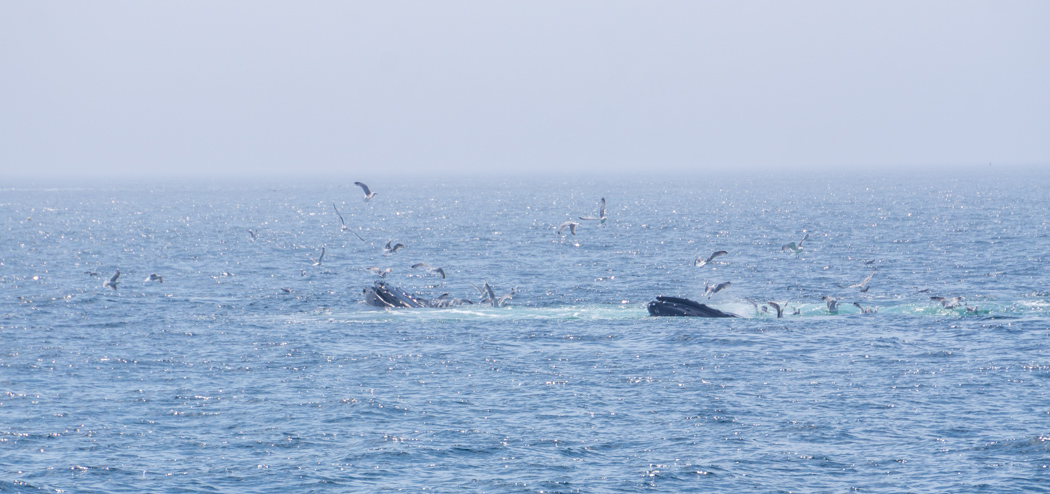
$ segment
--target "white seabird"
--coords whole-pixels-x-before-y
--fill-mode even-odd
[[[867,283],[868,283],[876,272],[878,268],[874,268],[872,272],[863,280],[859,283],[845,287],[848,288],[860,288],[862,292],[866,292],[868,289]]]
[[[606,202],[603,196],[600,201],[599,216],[597,217],[587,217],[581,216],[580,219],[583,220],[596,220],[600,221],[600,224],[604,224],[606,221]]]
[[[802,245],[805,240],[808,239],[809,234],[807,233],[802,240],[800,240],[797,244],[794,242],[782,246],[782,251],[789,251],[795,254],[797,259],[804,249]]]
[[[720,256],[728,254],[729,253],[723,250],[721,251],[717,251],[711,254],[706,260],[701,257],[697,257],[694,262],[694,266],[701,267],[709,263],[714,259]]]
[[[146,282],[156,281],[162,283],[163,283],[163,277],[157,274],[153,273],[148,276],[149,277],[144,280]]]
[[[361,182],[355,182],[355,186],[356,185],[363,189],[364,195],[364,201],[368,201],[374,197],[376,193],[370,191],[369,187],[365,184]]]
[[[707,285],[705,282],[705,291],[704,295],[709,297],[727,288],[732,284],[728,281],[715,285]]]
[[[569,229],[572,235],[576,235],[576,227],[579,226],[579,223],[571,221],[567,221],[558,226],[557,232],[558,235],[562,235],[562,231],[566,228],[570,228]]]
[[[115,274],[107,281],[103,285],[104,288],[109,287],[113,289],[113,290],[117,290],[117,286],[119,282],[117,281],[120,276],[120,272],[118,269]]]
[[[826,302],[828,312],[833,313],[837,313],[838,309],[838,301],[834,298],[829,296],[825,296],[821,298]]]
[[[384,247],[384,254],[391,254],[395,253],[402,248],[406,248],[405,244],[398,243],[392,246],[392,240],[388,241]]]
[[[325,247],[322,247],[322,250],[320,256],[315,260],[311,255],[307,254],[307,255],[314,264],[312,265],[316,266],[320,266],[322,262],[325,254]]]
[[[343,218],[337,208],[333,201],[333,207],[336,213],[340,220],[341,224],[341,231],[350,231],[355,234],[358,238],[367,243],[367,241],[353,230],[347,227]]]
[[[446,275],[443,269],[439,267],[438,268],[434,268],[426,264],[421,262],[410,266],[414,269],[420,268],[424,269],[429,273],[433,273],[440,274],[443,279],[445,279]]]

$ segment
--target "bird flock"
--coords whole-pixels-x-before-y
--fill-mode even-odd
[[[480,298],[477,304],[504,307],[518,292],[516,288],[498,297],[489,283],[483,282],[481,286],[470,284],[479,292]],[[778,318],[782,318],[788,310],[788,302],[767,301],[761,304],[749,299],[744,299],[754,307],[756,314],[767,314],[771,307]],[[929,300],[948,310],[956,309],[962,304],[967,312],[977,313],[979,309],[962,303],[962,297],[947,298],[932,295]],[[449,273],[442,267],[433,267],[424,262],[411,264],[411,269],[422,272],[424,276],[440,277],[445,280]],[[697,269],[719,263],[715,260],[731,254],[726,250],[717,250],[706,256],[700,255],[692,263]],[[799,260],[805,249],[804,245],[811,235],[804,231],[804,236],[796,242],[789,242],[781,247],[781,251],[791,253]],[[711,283],[705,282],[702,296],[710,298],[726,290],[733,284],[729,281]],[[467,298],[454,298],[445,293],[433,299],[441,307],[476,303]],[[599,201],[598,216],[579,216],[579,221],[597,221],[600,226],[607,223],[606,200],[603,196]],[[873,267],[871,272],[859,283],[848,285],[840,285],[841,288],[856,289],[861,293],[866,293],[871,288],[870,282],[878,271],[878,267]],[[347,224],[337,205],[333,202],[333,209],[340,222],[340,232],[350,232],[366,244],[371,243]],[[576,235],[581,223],[568,219],[554,229],[559,237],[564,237],[566,229],[570,235]],[[382,248],[382,256],[391,256],[406,248],[405,244],[388,240]],[[839,300],[829,295],[821,297],[829,314],[838,314]],[[389,267],[372,266],[364,269],[380,280],[394,271]],[[358,181],[353,184],[362,189],[364,202],[372,201],[378,194],[364,183]],[[101,286],[116,291],[120,282],[121,273],[119,269]],[[316,258],[310,254],[306,254],[313,266],[321,266],[325,259],[326,247],[322,246]],[[855,301],[853,305],[863,314],[876,314],[880,308],[876,306],[865,306]],[[152,272],[143,282],[148,283],[164,283],[163,276]],[[247,229],[250,241],[258,241],[258,231]],[[796,307],[789,315],[801,315],[801,310]],[[290,288],[281,288],[281,292],[287,294],[293,293]],[[91,270],[84,273],[96,277],[100,274]],[[302,277],[307,274],[305,270],[300,270]],[[873,264],[875,260],[869,260],[864,264]]]

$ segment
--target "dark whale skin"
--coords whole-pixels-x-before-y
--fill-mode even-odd
[[[729,318],[736,317],[735,315],[723,312],[703,304],[684,298],[674,297],[658,296],[656,300],[648,304],[648,312],[652,316],[695,317],[718,318]]]

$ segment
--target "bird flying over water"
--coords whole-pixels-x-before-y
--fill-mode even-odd
[[[391,268],[382,269],[378,267],[370,267],[366,269],[379,277],[385,278],[386,274],[393,272]]]
[[[322,247],[322,250],[320,255],[316,260],[311,256],[308,253],[307,255],[314,264],[312,265],[316,266],[320,266],[322,262],[325,254],[325,247]]]
[[[163,283],[163,277],[157,274],[153,273],[148,276],[149,277],[144,280],[146,282],[156,281],[160,283]]]
[[[247,230],[250,235],[251,238],[254,242],[257,238],[257,233],[254,231],[250,229]]]
[[[579,223],[571,221],[567,221],[558,226],[557,232],[558,235],[562,235],[562,231],[566,228],[570,228],[569,229],[572,235],[576,235],[576,227],[579,226]]]
[[[802,240],[800,240],[797,244],[794,242],[782,246],[782,251],[789,251],[795,254],[797,259],[799,257],[800,253],[804,250],[802,245],[805,240],[808,239],[809,234],[807,233]]]
[[[355,234],[358,238],[367,243],[367,241],[353,230],[347,227],[343,218],[337,208],[333,201],[333,207],[336,213],[340,220],[341,224],[341,231],[350,231]]]
[[[866,308],[862,306],[859,302],[854,302],[853,305],[860,309],[862,314],[873,314],[877,312],[878,308],[879,307],[872,308],[870,307]]]
[[[958,296],[951,299],[947,299],[943,297],[937,296],[931,296],[931,300],[935,301],[940,302],[943,308],[948,309],[955,309],[959,304],[962,300],[962,296]]]
[[[407,247],[404,244],[398,243],[392,246],[392,241],[388,241],[384,247],[384,254],[391,254],[396,253],[399,249]]]
[[[580,219],[583,220],[596,220],[600,221],[600,224],[604,224],[606,220],[606,202],[603,196],[600,201],[599,216],[597,217],[587,217],[581,216]]]
[[[707,285],[705,282],[705,291],[704,295],[709,297],[727,288],[732,284],[728,281],[715,285]]]
[[[701,267],[709,263],[714,259],[720,256],[728,254],[729,253],[723,250],[721,251],[717,251],[713,253],[705,260],[701,257],[697,257],[694,262],[694,266]]]
[[[120,276],[120,272],[118,269],[115,274],[107,281],[103,285],[104,288],[109,287],[113,289],[113,290],[117,290],[117,286],[119,282],[117,281]]]
[[[872,272],[863,280],[859,283],[852,285],[847,286],[846,288],[860,288],[862,292],[866,292],[868,289],[867,283],[868,283],[876,272],[878,268],[874,268]]]
[[[411,266],[414,269],[420,268],[424,269],[429,273],[433,273],[440,274],[443,279],[447,278],[444,271],[441,267],[435,268],[431,267],[425,263],[420,262]]]
[[[365,184],[361,182],[355,182],[355,186],[356,185],[363,189],[364,195],[364,201],[368,201],[373,198],[376,193],[370,191],[369,187]]]

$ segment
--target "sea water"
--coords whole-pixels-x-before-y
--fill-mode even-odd
[[[1016,170],[1004,172],[782,176],[509,178],[367,179],[377,196],[367,203],[351,180],[287,182],[155,183],[77,186],[11,185],[0,191],[0,492],[320,492],[431,491],[441,492],[834,491],[1045,491],[1050,483],[1050,173]],[[391,268],[384,282],[431,299],[445,293],[474,302],[445,309],[382,309],[364,305],[362,291],[379,279],[368,267]],[[650,318],[646,304],[660,294],[687,297],[740,316],[734,319]],[[485,305],[474,285],[512,296],[504,307]],[[596,214],[600,197],[608,202],[606,222],[579,220]],[[704,267],[693,263],[718,249],[729,252]],[[781,249],[809,234],[799,256]],[[727,281],[730,287],[707,298],[704,286]],[[410,267],[420,262],[443,269],[447,277]],[[575,235],[555,229],[569,219],[580,223]],[[383,254],[387,241],[407,245],[394,254]],[[932,297],[963,298],[949,309]],[[780,320],[768,302],[788,303]],[[119,269],[118,290],[102,286]],[[824,296],[838,299],[838,311],[829,312]],[[874,271],[865,291],[856,285]]]

